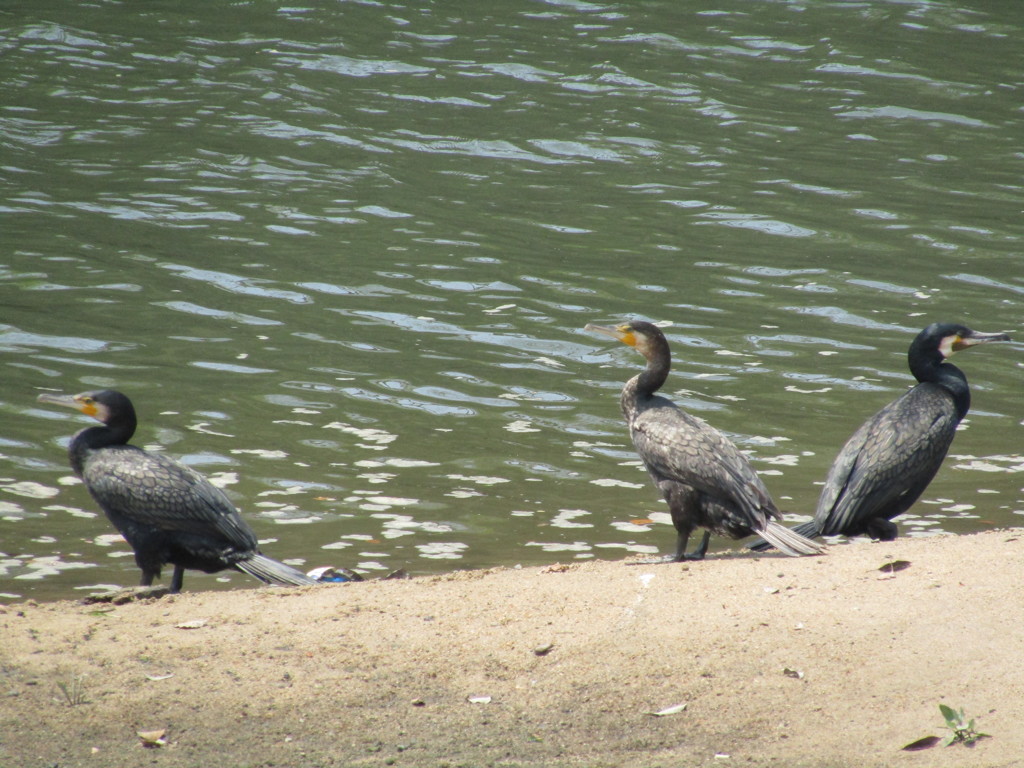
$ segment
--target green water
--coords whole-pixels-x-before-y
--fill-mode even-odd
[[[834,454],[857,425],[911,383],[904,356],[913,333],[935,319],[1021,336],[1024,5],[935,2],[661,2],[602,4],[574,2],[222,4],[183,2],[134,5],[32,1],[0,8],[0,361],[4,374],[0,444],[0,595],[58,599],[97,584],[136,582],[133,558],[65,465],[66,438],[89,420],[35,404],[38,391],[117,387],[133,398],[142,419],[136,443],[165,449],[225,485],[273,556],[307,567],[334,564],[377,575],[398,567],[415,573],[671,551],[675,536],[618,419],[617,390],[642,362],[634,352],[582,332],[584,324],[638,317],[666,322],[676,361],[667,393],[735,438],[786,510],[809,515]],[[905,536],[1018,525],[1024,512],[1020,344],[985,347],[956,358],[972,383],[974,406],[939,476],[900,526]],[[244,575],[188,575],[186,589],[253,585]]]

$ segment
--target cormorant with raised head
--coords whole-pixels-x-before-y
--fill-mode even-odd
[[[622,391],[620,405],[635,447],[656,485],[668,503],[672,521],[677,531],[677,547],[672,561],[699,560],[705,556],[712,532],[735,539],[759,534],[786,554],[794,556],[816,554],[823,548],[776,522],[781,516],[764,484],[747,459],[729,439],[702,420],[687,413],[656,391],[666,382],[671,362],[669,345],[661,329],[649,322],[633,321],[613,328],[588,324],[585,329],[606,334],[638,350],[648,360],[645,369],[626,383]],[[690,534],[698,526],[706,529],[701,542],[694,551],[687,553],[686,548]]]
[[[958,425],[969,410],[971,397],[967,380],[961,370],[947,360],[954,352],[988,342],[1011,340],[1006,333],[979,333],[959,324],[933,323],[922,330],[910,344],[908,355],[909,368],[919,383],[887,405],[863,424],[846,442],[831,466],[817,505],[814,520],[797,526],[793,529],[804,536],[837,535],[855,536],[865,534],[876,540],[894,540],[897,535],[897,526],[891,519],[911,508],[935,476],[952,442]],[[751,543],[751,549],[767,549],[772,545],[768,541]]]
[[[232,567],[266,582],[289,585],[317,584],[315,580],[293,568],[261,554],[255,534],[223,492],[195,471],[163,454],[148,452],[128,443],[138,426],[135,411],[130,399],[116,390],[101,390],[69,396],[45,393],[38,396],[38,401],[73,408],[100,421],[104,425],[85,428],[73,436],[67,448],[71,466],[112,523],[134,550],[136,562],[142,571],[141,586],[150,586],[167,562],[175,566],[169,591],[180,592],[185,568],[212,573]]]

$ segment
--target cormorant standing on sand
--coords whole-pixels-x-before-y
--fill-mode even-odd
[[[588,324],[585,329],[606,334],[638,350],[648,360],[645,369],[626,383],[622,391],[620,405],[635,447],[656,485],[668,503],[672,521],[677,531],[677,547],[672,561],[699,560],[705,556],[712,532],[735,539],[759,534],[786,554],[793,556],[816,554],[822,551],[822,547],[776,522],[781,516],[764,484],[747,459],[728,438],[702,420],[687,413],[656,391],[666,382],[671,362],[669,345],[661,329],[649,322],[635,321],[613,328]],[[701,542],[694,551],[687,553],[686,548],[690,534],[698,526],[706,529]]]
[[[794,527],[794,531],[804,536],[835,535],[855,536],[865,534],[877,540],[894,540],[897,535],[897,527],[891,519],[906,511],[914,504],[937,473],[952,442],[958,425],[970,408],[970,390],[965,376],[959,368],[946,361],[954,352],[987,342],[1011,340],[1006,333],[979,333],[959,324],[933,323],[921,331],[911,343],[908,353],[909,366],[918,383],[867,420],[847,441],[831,466],[818,502],[814,520]],[[763,550],[773,546],[769,541],[751,543],[750,549]]]
[[[142,571],[141,586],[150,586],[167,562],[175,566],[169,591],[180,592],[185,568],[211,573],[233,567],[268,583],[300,586],[318,582],[295,569],[259,553],[256,535],[223,493],[196,471],[162,454],[148,452],[127,443],[138,426],[134,409],[127,396],[111,389],[68,396],[45,393],[38,396],[38,401],[73,408],[100,421],[103,425],[85,428],[73,436],[67,449],[71,466],[112,523],[134,549],[136,562]]]

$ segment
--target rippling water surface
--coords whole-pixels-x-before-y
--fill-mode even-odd
[[[1024,5],[941,2],[526,2],[458,3],[316,2],[304,4],[157,2],[140,4],[21,1],[0,9],[0,267],[3,430],[0,434],[0,596],[56,598],[99,584],[131,584],[139,577],[130,553],[66,466],[66,439],[89,420],[35,403],[38,391],[117,387],[134,399],[141,421],[135,442],[175,454],[228,489],[272,555],[304,567],[333,564],[377,575],[399,567],[414,573],[671,551],[675,535],[619,421],[617,390],[641,366],[638,354],[582,332],[583,324],[639,317],[666,322],[676,361],[667,389],[677,402],[734,436],[793,519],[810,513],[834,453],[858,424],[909,385],[905,351],[915,331],[937,318],[1021,335],[1024,150]],[[974,407],[939,476],[900,526],[909,536],[1019,524],[1024,510],[1020,344],[991,346],[957,357],[974,390]],[[189,574],[185,588],[252,585],[245,576]]]

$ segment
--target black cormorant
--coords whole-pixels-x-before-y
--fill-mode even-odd
[[[134,549],[136,562],[142,571],[141,586],[150,586],[167,562],[175,566],[169,591],[180,592],[185,568],[211,573],[230,568],[246,572],[265,582],[290,585],[316,584],[315,580],[293,568],[260,554],[255,534],[226,496],[199,473],[160,453],[150,453],[127,443],[138,425],[132,402],[119,391],[101,390],[69,396],[44,393],[38,396],[38,401],[73,408],[100,421],[104,425],[85,428],[73,436],[67,449],[71,466],[112,523]]]
[[[818,502],[813,521],[796,526],[793,530],[805,536],[838,535],[854,536],[864,534],[879,540],[894,540],[898,534],[892,519],[910,508],[935,476],[953,440],[957,426],[970,408],[970,391],[966,378],[960,369],[945,360],[955,352],[982,343],[1011,340],[1006,333],[979,333],[959,324],[933,323],[919,333],[908,348],[909,368],[919,383],[880,410],[860,427],[846,443],[831,466]],[[767,541],[750,544],[752,549],[767,549],[771,545]]]
[[[680,409],[668,399],[656,394],[667,378],[671,361],[668,343],[660,328],[649,322],[635,321],[613,328],[588,324],[585,329],[603,333],[639,350],[648,361],[644,371],[627,382],[622,391],[620,405],[635,447],[668,505],[673,523],[678,533],[674,561],[702,559],[706,554],[711,532],[737,539],[759,534],[786,554],[794,556],[820,553],[822,547],[776,522],[781,516],[764,484],[747,459],[731,441],[710,425]],[[686,548],[690,533],[698,526],[706,529],[701,542],[694,551],[687,553]]]

